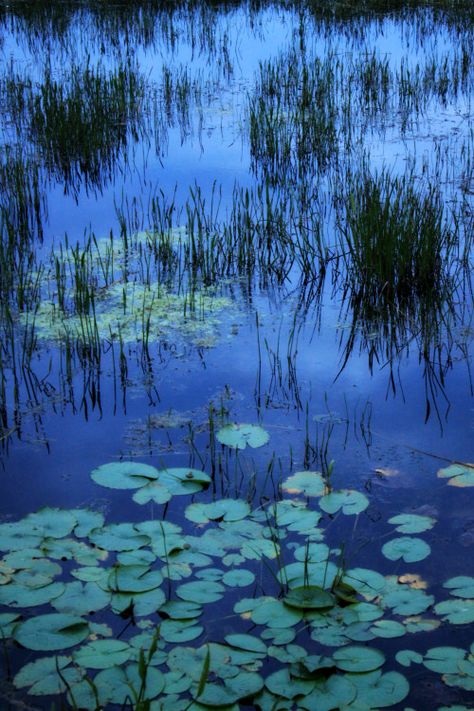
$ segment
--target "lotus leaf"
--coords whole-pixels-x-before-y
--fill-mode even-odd
[[[134,489],[144,486],[151,481],[157,479],[159,474],[158,470],[153,466],[133,461],[127,462],[113,462],[101,465],[91,472],[92,479],[98,484],[107,488],[120,489]]]
[[[349,645],[334,652],[333,657],[334,662],[337,668],[349,672],[355,672],[359,673],[372,671],[383,665],[385,661],[385,656],[380,650],[364,646],[356,645]]]
[[[85,566],[83,567],[71,570],[71,575],[82,582],[93,582],[98,584],[101,588],[106,589],[108,588],[108,579],[110,574],[109,569],[97,566]]]
[[[156,613],[166,601],[166,597],[164,592],[159,588],[141,593],[113,593],[111,605],[114,612],[122,613],[133,607],[133,613],[135,617],[147,616]]]
[[[258,448],[266,444],[270,438],[268,433],[262,427],[249,424],[230,424],[221,428],[216,435],[217,440],[222,444],[234,449],[245,449],[248,445],[252,448]]]
[[[169,672],[164,674],[165,682],[163,693],[167,695],[184,693],[190,689],[193,683],[191,678],[186,675],[179,672]]]
[[[458,576],[448,579],[443,585],[443,587],[449,589],[451,595],[463,598],[474,598],[474,577],[468,576]]]
[[[270,508],[271,513],[277,522],[279,527],[284,527],[289,530],[304,534],[308,534],[313,533],[320,521],[322,516],[320,512],[308,510],[305,502],[293,500],[279,501]]]
[[[388,522],[396,526],[396,531],[409,534],[420,533],[429,530],[435,525],[436,521],[433,517],[414,514],[400,514],[389,519]]]
[[[406,563],[417,562],[427,557],[431,552],[431,548],[426,542],[419,538],[406,536],[393,539],[382,546],[382,552],[384,556],[393,561],[401,559]]]
[[[333,491],[321,498],[319,502],[320,508],[327,513],[332,515],[340,510],[347,515],[357,515],[366,509],[369,504],[367,497],[363,494],[354,490],[344,489],[343,490]]]
[[[139,549],[132,551],[126,551],[117,554],[117,562],[125,566],[131,566],[135,565],[144,566],[148,566],[156,560],[157,556],[149,549]]]
[[[132,651],[128,643],[113,639],[111,640],[98,640],[90,642],[73,653],[73,659],[76,664],[88,669],[106,669],[115,666],[120,666],[130,659]]]
[[[469,487],[474,486],[474,465],[464,464],[454,464],[450,466],[439,470],[437,476],[440,478],[448,478],[448,485],[459,487]]]
[[[62,613],[54,613],[36,616],[21,623],[14,630],[14,638],[22,646],[35,651],[54,651],[73,646],[83,641],[89,633],[88,622],[80,617]]]
[[[303,494],[307,496],[314,496],[318,497],[323,496],[326,490],[326,486],[323,475],[317,471],[300,471],[285,480],[282,485],[282,490],[291,494]]]
[[[110,602],[111,597],[109,592],[105,591],[94,582],[90,582],[83,584],[79,581],[64,584],[66,585],[63,593],[52,601],[51,605],[60,612],[70,613],[80,615],[90,614],[106,607]]]

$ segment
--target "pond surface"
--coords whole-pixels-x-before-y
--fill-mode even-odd
[[[286,3],[11,4],[0,6],[0,117],[2,128],[0,179],[0,425],[2,492],[0,534],[0,622],[4,644],[1,708],[158,709],[254,708],[362,711],[380,709],[474,709],[474,584],[472,308],[474,26],[471,8],[365,3],[363,11],[332,4]]]

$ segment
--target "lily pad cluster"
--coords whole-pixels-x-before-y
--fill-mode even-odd
[[[423,587],[417,574],[385,575],[366,567],[340,567],[340,550],[332,550],[325,541],[324,524],[336,515],[359,515],[366,506],[366,496],[350,489],[328,491],[321,473],[305,471],[290,476],[281,486],[286,497],[253,510],[247,501],[228,498],[198,501],[212,480],[204,471],[182,468],[161,469],[139,462],[113,462],[96,467],[91,476],[100,486],[132,491],[135,502],[165,504],[183,495],[195,498],[184,507],[184,517],[193,527],[191,532],[159,516],[138,522],[106,523],[102,513],[88,509],[43,509],[18,521],[0,524],[0,601],[6,609],[0,616],[1,636],[41,656],[19,668],[14,677],[15,688],[32,696],[64,694],[78,707],[93,709],[110,704],[136,704],[147,699],[151,709],[238,709],[241,702],[262,709],[383,709],[399,703],[410,693],[404,669],[414,662],[441,674],[445,684],[467,690],[472,685],[473,649],[447,652],[434,647],[424,655],[402,647],[397,656],[398,669],[387,669],[383,641],[436,630],[441,624],[464,625],[474,621],[474,577],[458,576],[445,581],[446,599],[438,600]],[[400,536],[382,547],[389,559],[410,564],[420,561],[418,537]],[[389,519],[399,533],[418,533],[431,529],[435,519],[404,514]],[[111,613],[132,623],[120,637],[105,622]],[[216,633],[215,621],[230,604],[231,615],[225,615]],[[312,508],[316,496],[319,510]]]

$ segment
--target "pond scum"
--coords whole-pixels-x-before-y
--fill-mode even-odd
[[[306,324],[318,334],[328,300],[338,309],[335,381],[359,353],[366,357],[369,374],[383,367],[392,394],[402,389],[399,364],[410,356],[419,362],[427,422],[434,418],[444,427],[447,378],[455,363],[466,365],[466,390],[472,391],[469,348],[472,341],[473,137],[472,117],[474,29],[472,5],[461,1],[259,2],[240,3],[0,3],[0,123],[0,438],[6,471],[14,449],[33,435],[48,448],[47,418],[128,417],[129,390],[144,390],[152,404],[168,360],[185,364],[175,377],[194,390],[186,363],[239,338],[239,327],[251,323],[255,348],[254,416],[249,423],[238,415],[230,388],[207,399],[202,411],[157,413],[149,407],[134,430],[137,439],[128,457],[98,453],[85,490],[121,498],[122,513],[108,516],[100,505],[45,506],[20,518],[12,511],[0,524],[0,617],[4,678],[0,688],[1,708],[161,711],[255,708],[263,710],[374,711],[378,709],[458,711],[474,708],[474,576],[457,553],[444,576],[439,515],[428,499],[393,504],[389,515],[375,513],[371,487],[344,482],[331,439],[335,425],[357,428],[366,445],[371,436],[372,402],[357,417],[347,410],[342,417],[330,410],[310,418],[310,399],[299,379],[298,358]],[[222,144],[241,147],[244,167],[230,185],[216,176],[208,186],[194,176],[184,185],[152,177],[175,148],[204,147],[218,125]],[[57,195],[86,213],[113,191],[109,230],[98,231],[87,215],[60,237],[48,230]],[[285,27],[285,42],[239,80],[239,33],[256,41],[272,21]],[[474,464],[453,457],[436,466],[438,491],[461,497],[474,486]],[[263,415],[273,408],[298,419],[305,443],[290,442],[287,458]],[[181,428],[186,461],[171,467],[166,454],[177,454],[171,431]],[[401,48],[385,50],[382,38],[397,27]],[[282,315],[272,341],[272,308]],[[393,470],[378,468],[380,478],[390,478]],[[165,433],[154,443],[151,431]]]

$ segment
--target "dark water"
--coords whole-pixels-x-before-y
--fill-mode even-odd
[[[317,512],[319,499],[285,491],[285,480],[299,470],[321,471],[332,490],[351,489],[366,494],[369,506],[357,516],[324,513],[319,527],[328,546],[343,550],[343,569],[365,567],[387,576],[420,575],[434,599],[421,616],[441,623],[436,629],[388,639],[379,636],[345,640],[341,647],[321,644],[300,627],[294,642],[313,654],[331,655],[348,644],[371,646],[385,652],[383,671],[405,675],[411,689],[404,699],[371,701],[362,693],[334,709],[472,708],[472,619],[450,622],[433,606],[449,599],[474,606],[474,595],[454,598],[442,584],[450,578],[471,575],[474,539],[472,488],[451,486],[436,474],[441,467],[472,462],[472,306],[470,276],[473,204],[472,153],[473,25],[469,11],[401,10],[348,15],[274,4],[161,8],[147,6],[33,8],[14,3],[0,8],[1,92],[2,325],[1,362],[2,518],[13,522],[43,507],[100,510],[108,523],[166,520],[198,538],[203,531],[183,516],[188,504],[223,498],[247,500],[255,511],[295,497]],[[451,233],[452,247],[440,246],[431,283],[422,282],[416,267],[403,293],[387,282],[371,292],[369,266],[361,267],[343,241],[355,175],[383,176],[425,194],[437,190],[442,225]],[[101,487],[90,478],[91,470],[112,461],[139,461],[163,469],[189,466],[210,473],[213,482],[205,492],[139,507],[127,491]],[[262,628],[234,614],[233,605],[243,597],[282,596],[268,568],[280,562],[247,562],[259,582],[247,588],[227,587],[225,598],[203,609],[203,635],[184,645],[197,647],[240,631],[259,637]],[[433,516],[436,526],[416,535],[431,545],[431,555],[417,562],[391,561],[380,552],[383,544],[398,535],[387,519],[402,512]],[[25,701],[33,708],[51,708],[53,696],[36,696],[10,684],[19,668],[39,655],[8,639],[1,708]],[[427,651],[445,645],[465,650],[464,667],[445,677],[420,662],[405,668],[394,656],[401,650]],[[265,446],[237,451],[217,442],[215,432],[230,422],[260,424],[270,435]],[[234,707],[317,708],[316,702],[246,699],[241,693]],[[164,690],[150,708],[193,708],[187,689],[175,698]],[[283,562],[291,562],[294,547],[314,539],[315,531],[282,540]],[[115,638],[124,623],[102,609],[93,618],[111,624]],[[259,672],[264,679],[286,665],[270,655]],[[60,302],[60,283],[66,290],[64,313],[58,318],[43,310]],[[89,326],[98,314],[97,331],[79,335],[81,307]],[[46,605],[18,610],[23,619],[53,611]],[[406,624],[406,617],[383,604],[385,618]],[[164,290],[150,306],[147,285]],[[96,301],[78,308],[78,293]],[[147,326],[143,313],[161,308]],[[131,624],[122,639],[140,631]],[[60,579],[70,582],[68,562]],[[155,629],[161,617],[149,615]]]

